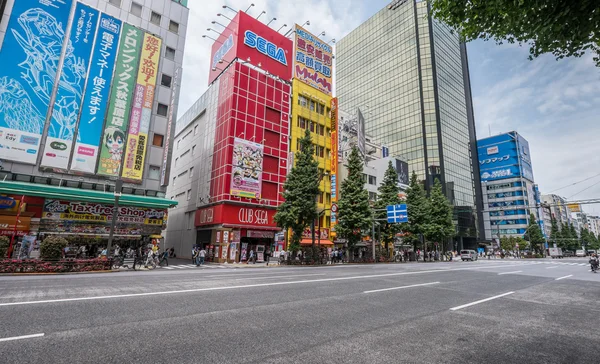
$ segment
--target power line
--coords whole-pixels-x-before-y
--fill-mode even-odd
[[[567,200],[581,193],[586,191],[599,184],[600,184],[600,181],[599,181],[594,184],[584,189],[569,197]]]
[[[593,176],[585,179],[568,185],[554,190],[547,193],[552,193],[563,189],[569,187],[570,187],[589,180],[597,177],[600,176],[600,172],[599,174]]]

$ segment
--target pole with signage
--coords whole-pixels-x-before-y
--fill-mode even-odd
[[[19,223],[19,220],[21,212],[25,205],[24,206],[25,201],[25,197],[24,194],[21,198],[21,199],[20,203],[17,209],[17,215],[16,215],[14,227],[9,246],[8,251],[8,256],[6,257],[10,258],[12,255],[13,246],[14,242],[14,239],[17,233],[17,227]]]
[[[115,202],[113,210],[111,222],[109,235],[107,247],[107,258],[110,258],[111,254],[111,250],[114,233],[115,227],[117,221],[119,209],[119,200],[121,196],[121,192],[123,184],[123,182],[121,179],[117,179],[115,186],[115,190],[114,194]]]

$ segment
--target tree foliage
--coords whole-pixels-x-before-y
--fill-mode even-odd
[[[444,195],[440,181],[436,179],[433,187],[431,191],[428,205],[429,209],[428,218],[428,222],[425,228],[425,236],[427,240],[439,243],[445,244],[447,240],[455,235],[455,227],[452,220],[453,213],[452,211],[452,207],[446,196]]]
[[[378,189],[378,197],[375,205],[378,211],[376,215],[381,225],[381,231],[380,240],[384,242],[386,251],[389,249],[389,244],[393,244],[396,234],[401,231],[401,224],[387,223],[385,220],[387,217],[386,207],[390,205],[396,205],[402,203],[399,196],[400,190],[398,186],[398,175],[390,160],[382,182]]]
[[[373,217],[369,202],[368,192],[364,186],[363,176],[362,178],[364,164],[357,147],[353,147],[347,161],[348,177],[341,182],[340,195],[338,201],[338,223],[336,226],[336,233],[347,240],[349,249],[353,250],[356,244],[361,240],[363,233],[368,231],[372,227]]]
[[[500,44],[505,41],[511,43],[528,44],[530,48],[530,60],[544,53],[551,53],[558,59],[566,57],[580,57],[587,51],[595,52],[595,63],[600,67],[600,2],[595,0],[434,0],[430,0],[434,17],[458,30],[462,38],[468,42],[475,39],[494,40]]]
[[[7,253],[10,246],[10,240],[7,236],[1,235],[0,238],[0,260],[7,257]]]
[[[293,251],[297,251],[300,246],[300,242],[303,232],[317,216],[317,207],[316,198],[319,192],[318,162],[314,158],[314,146],[313,146],[310,132],[307,128],[304,137],[299,140],[299,148],[295,155],[295,163],[287,177],[284,187],[283,196],[285,200],[278,208],[276,213],[274,219],[278,226],[284,229],[291,229],[292,233],[290,248]]]
[[[43,260],[57,260],[61,259],[63,250],[68,245],[68,241],[62,237],[57,235],[50,235],[44,239],[40,245],[40,258]]]
[[[403,230],[411,234],[405,241],[411,241],[415,247],[420,240],[420,235],[426,233],[429,220],[429,212],[430,214],[429,202],[427,198],[426,193],[421,183],[418,179],[417,175],[413,170],[409,186],[406,192],[406,199],[408,218],[408,223],[403,225]]]
[[[534,214],[530,214],[529,224],[526,231],[524,235],[525,240],[529,242],[532,248],[537,251],[540,251],[544,249],[545,238],[539,225],[536,219]]]

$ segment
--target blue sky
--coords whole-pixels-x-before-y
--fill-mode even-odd
[[[497,45],[492,42],[476,41],[468,44],[470,69],[478,137],[515,130],[522,134],[530,143],[535,180],[544,194],[566,186],[554,193],[573,199],[600,198],[600,176],[583,183],[568,186],[576,182],[600,173],[600,68],[594,67],[591,54],[579,59],[567,59],[556,61],[550,54],[531,61],[527,60],[528,48],[515,45]],[[342,2],[333,0],[247,0],[209,1],[193,0],[189,2],[190,12],[181,96],[178,114],[182,115],[206,89],[210,52],[212,41],[202,37],[203,33],[214,37],[218,34],[205,30],[210,27],[220,32],[221,26],[210,24],[213,20],[225,24],[229,21],[216,13],[232,17],[233,13],[221,7],[224,3],[237,10],[246,10],[252,2],[256,5],[249,10],[250,15],[258,16],[264,9],[260,19],[266,22],[276,17],[271,26],[277,29],[284,24],[290,26],[310,19],[311,25],[307,28],[315,33],[326,31],[325,40],[340,39],[390,2],[379,0],[350,0]],[[600,216],[600,205],[586,205],[583,210]]]

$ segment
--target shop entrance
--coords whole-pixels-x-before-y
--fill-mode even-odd
[[[255,253],[257,262],[264,262],[265,256],[265,251],[271,251],[274,243],[274,238],[259,238],[241,237],[241,254],[240,261],[247,261],[250,255],[250,251],[253,250]]]

